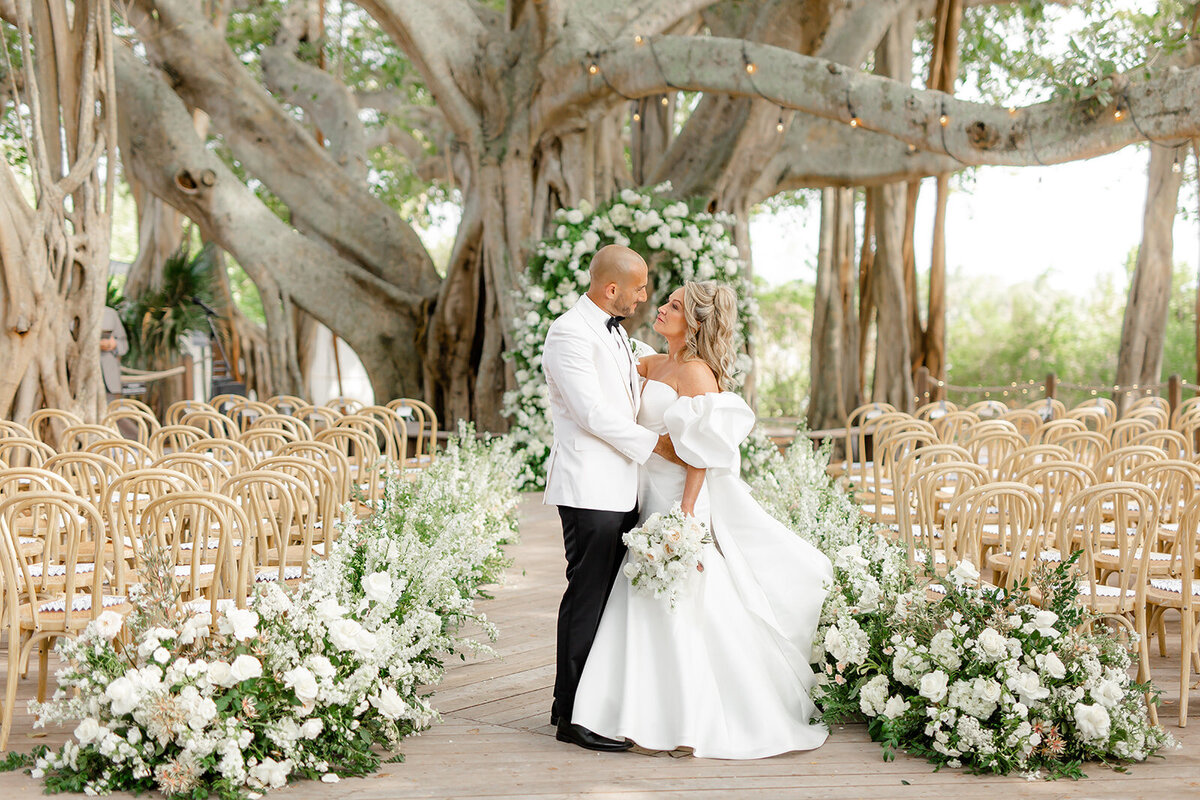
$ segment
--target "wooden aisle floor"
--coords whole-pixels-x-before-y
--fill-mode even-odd
[[[590,798],[670,800],[674,798],[995,798],[1200,798],[1200,692],[1193,692],[1188,728],[1178,729],[1178,627],[1168,626],[1175,639],[1172,658],[1154,658],[1154,675],[1165,696],[1159,716],[1182,747],[1122,774],[1097,764],[1087,765],[1087,780],[1050,782],[975,776],[952,770],[934,772],[926,761],[901,755],[886,763],[862,725],[837,726],[822,749],[754,761],[702,760],[684,754],[648,753],[597,754],[555,741],[548,719],[554,670],[556,609],[564,581],[561,536],[555,508],[540,505],[540,495],[527,495],[521,504],[521,542],[509,550],[515,561],[504,584],[478,606],[501,628],[497,658],[452,663],[433,700],[444,721],[404,744],[405,763],[387,764],[377,775],[330,784],[303,782],[270,795],[281,798],[352,798],[356,800],[398,800],[402,798]],[[34,738],[24,700],[19,702],[10,749],[27,751],[38,743],[61,744],[66,732],[51,729],[43,738]],[[20,773],[0,774],[0,798],[40,796],[41,784]],[[33,673],[22,685],[22,699],[31,695]]]

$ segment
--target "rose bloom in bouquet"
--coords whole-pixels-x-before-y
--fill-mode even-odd
[[[701,558],[704,546],[713,541],[706,525],[692,516],[685,516],[677,502],[669,513],[654,513],[640,526],[624,534],[623,540],[628,549],[629,557],[623,569],[626,576],[639,593],[666,601],[673,612],[676,608],[679,600],[689,591],[693,578],[704,570]]]

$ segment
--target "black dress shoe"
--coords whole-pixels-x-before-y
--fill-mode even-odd
[[[550,715],[550,724],[553,726],[558,726],[560,718],[558,711],[557,700],[553,700]]]
[[[574,744],[586,749],[605,752],[617,752],[629,750],[632,746],[632,742],[621,740],[610,739],[599,735],[577,724],[573,724],[566,720],[560,720],[557,728],[556,740]]]

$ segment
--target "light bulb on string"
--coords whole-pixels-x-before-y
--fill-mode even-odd
[[[745,66],[746,73],[753,75],[757,69],[756,65],[752,62],[747,62]]]
[[[641,118],[641,116],[639,112],[635,111],[632,116],[633,121],[636,122],[640,122]]]
[[[600,70],[597,64],[592,63],[587,67],[589,74],[593,75],[598,74]]]
[[[645,41],[644,37],[640,35],[635,35],[634,40],[635,45],[641,46]]]
[[[942,127],[948,126],[949,118],[947,114],[943,113],[939,116],[939,122]]]
[[[663,95],[660,100],[661,104],[661,105],[666,106],[669,104],[669,100],[667,96]]]
[[[785,127],[782,115],[780,115],[776,125],[776,131],[779,133],[783,133]]]
[[[1171,168],[1172,173],[1176,174],[1180,174],[1182,170],[1182,167],[1177,154]]]

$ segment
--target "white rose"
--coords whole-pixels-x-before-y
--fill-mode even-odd
[[[1123,697],[1123,692],[1121,686],[1115,681],[1106,679],[1102,681],[1090,691],[1094,700],[1107,708],[1113,708],[1120,702]]]
[[[323,731],[323,720],[320,718],[310,718],[304,722],[300,729],[301,735],[306,739],[314,739]]]
[[[363,630],[358,622],[351,619],[340,619],[332,622],[329,626],[329,637],[334,646],[343,651],[357,650],[357,638]]]
[[[330,660],[326,657],[322,655],[313,655],[308,660],[308,665],[314,674],[321,678],[331,678],[335,673],[335,669]]]
[[[940,670],[935,670],[922,676],[919,689],[920,695],[935,703],[939,703],[945,698],[947,691],[948,677],[946,673]]]
[[[1038,675],[1033,672],[1024,672],[1011,678],[1006,682],[1010,689],[1021,698],[1022,704],[1031,705],[1048,697],[1051,691],[1042,685]]]
[[[133,680],[126,676],[121,676],[109,684],[105,689],[104,696],[110,703],[112,713],[117,716],[127,714],[132,711],[139,701],[141,693]]]
[[[247,609],[232,608],[224,613],[218,623],[219,632],[226,635],[232,635],[237,641],[243,641],[257,635],[257,626],[259,622],[258,614],[254,611]]]
[[[109,610],[105,610],[93,621],[94,631],[106,640],[110,640],[116,636],[120,631],[124,622],[124,617],[116,612]]]
[[[318,693],[318,687],[316,679],[311,671],[301,666],[283,673],[282,677],[285,684],[291,688],[301,702],[306,703],[315,699]]]
[[[1077,728],[1084,739],[1093,742],[1102,742],[1107,740],[1111,729],[1111,720],[1108,710],[1101,705],[1097,704],[1088,705],[1080,703],[1075,705],[1073,712]]]
[[[889,698],[883,709],[882,716],[889,719],[894,719],[899,717],[909,710],[910,704],[899,695],[896,695]]]
[[[234,681],[232,677],[230,665],[223,661],[214,661],[209,665],[208,676],[211,682],[217,685],[227,687],[233,685]]]
[[[993,628],[988,627],[981,632],[978,638],[979,651],[983,654],[988,661],[999,661],[1007,655],[1007,641],[1005,637]]]
[[[376,572],[364,577],[362,581],[362,587],[365,595],[369,600],[382,603],[389,599],[393,588],[393,583],[390,575],[385,572]]]
[[[86,717],[80,723],[74,731],[74,735],[81,746],[85,746],[97,740],[107,733],[107,729],[100,725],[100,723],[94,717]]]
[[[1065,665],[1063,663],[1055,653],[1051,652],[1044,657],[1043,670],[1051,677],[1055,679],[1061,679],[1065,677],[1066,673]]]
[[[260,677],[263,673],[261,662],[253,656],[246,654],[241,654],[235,659],[230,668],[230,677],[237,683],[254,678]]]
[[[278,761],[268,757],[250,769],[249,773],[252,778],[264,786],[272,788],[279,788],[285,786],[292,767],[291,761],[286,759]]]
[[[385,686],[378,696],[370,696],[370,703],[379,710],[382,715],[391,720],[397,719],[407,711],[408,707],[396,691],[391,686]]]
[[[1058,620],[1058,615],[1054,612],[1046,610],[1040,610],[1035,614],[1034,618],[1023,626],[1023,630],[1027,633],[1035,631],[1041,635],[1048,638],[1057,638],[1061,633],[1054,627]]]
[[[317,603],[315,607],[316,614],[321,621],[327,623],[342,618],[346,611],[333,597],[326,597]]]
[[[973,683],[973,688],[978,698],[989,704],[998,704],[1001,698],[1002,688],[999,682],[981,677],[978,677]]]
[[[154,660],[161,664],[165,664],[170,658],[170,653],[165,647],[159,647],[154,651],[153,656]]]
[[[958,562],[950,574],[951,578],[961,585],[975,584],[979,580],[980,574],[977,568],[968,560],[965,559]]]

